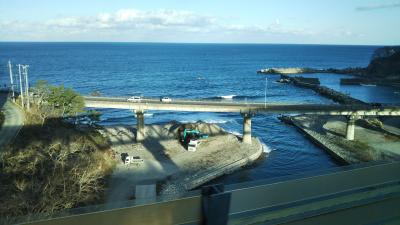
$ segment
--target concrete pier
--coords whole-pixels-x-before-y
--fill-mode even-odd
[[[145,139],[145,135],[144,118],[144,111],[140,110],[136,110],[135,113],[136,113],[137,123],[136,140],[138,142],[140,142],[144,140]]]
[[[349,116],[348,118],[346,130],[346,139],[349,140],[354,140],[355,132],[355,125],[356,117],[352,116]]]
[[[243,143],[251,144],[252,143],[251,126],[251,116],[253,116],[249,113],[242,113],[243,119]]]

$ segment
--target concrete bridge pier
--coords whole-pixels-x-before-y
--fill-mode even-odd
[[[145,135],[144,118],[144,111],[142,110],[135,110],[136,117],[137,119],[136,136],[136,141],[139,142],[143,141],[145,139]]]
[[[242,142],[247,144],[251,144],[252,142],[251,125],[251,116],[253,116],[249,113],[242,113],[243,119],[243,137]]]
[[[354,140],[355,132],[355,122],[357,118],[355,118],[357,117],[352,115],[348,117],[347,125],[346,130],[346,139],[349,140]]]

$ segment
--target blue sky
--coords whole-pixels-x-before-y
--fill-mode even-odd
[[[329,44],[352,44],[393,45],[400,44],[400,0],[318,0],[291,1],[287,0],[272,1],[266,0],[183,0],[163,1],[148,0],[144,1],[126,0],[84,0],[55,1],[45,0],[16,0],[10,1],[0,0],[0,41],[108,41],[157,42],[193,42],[240,43],[288,43]]]

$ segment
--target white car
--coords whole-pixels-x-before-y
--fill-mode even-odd
[[[140,102],[143,98],[140,96],[133,96],[129,98],[126,100],[129,102]]]
[[[196,151],[198,146],[200,143],[198,140],[190,140],[190,142],[188,144],[188,148],[187,150],[191,152],[195,152]]]
[[[173,100],[171,98],[167,97],[163,97],[162,99],[161,97],[161,102],[170,102]]]

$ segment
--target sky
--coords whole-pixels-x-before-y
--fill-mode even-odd
[[[44,0],[0,0],[0,41],[77,41],[84,42],[88,41],[105,42],[172,42],[195,43],[270,43],[293,44],[337,44],[360,45],[400,45],[400,0],[265,0],[172,0],[168,1],[156,0],[70,0],[66,1]]]

